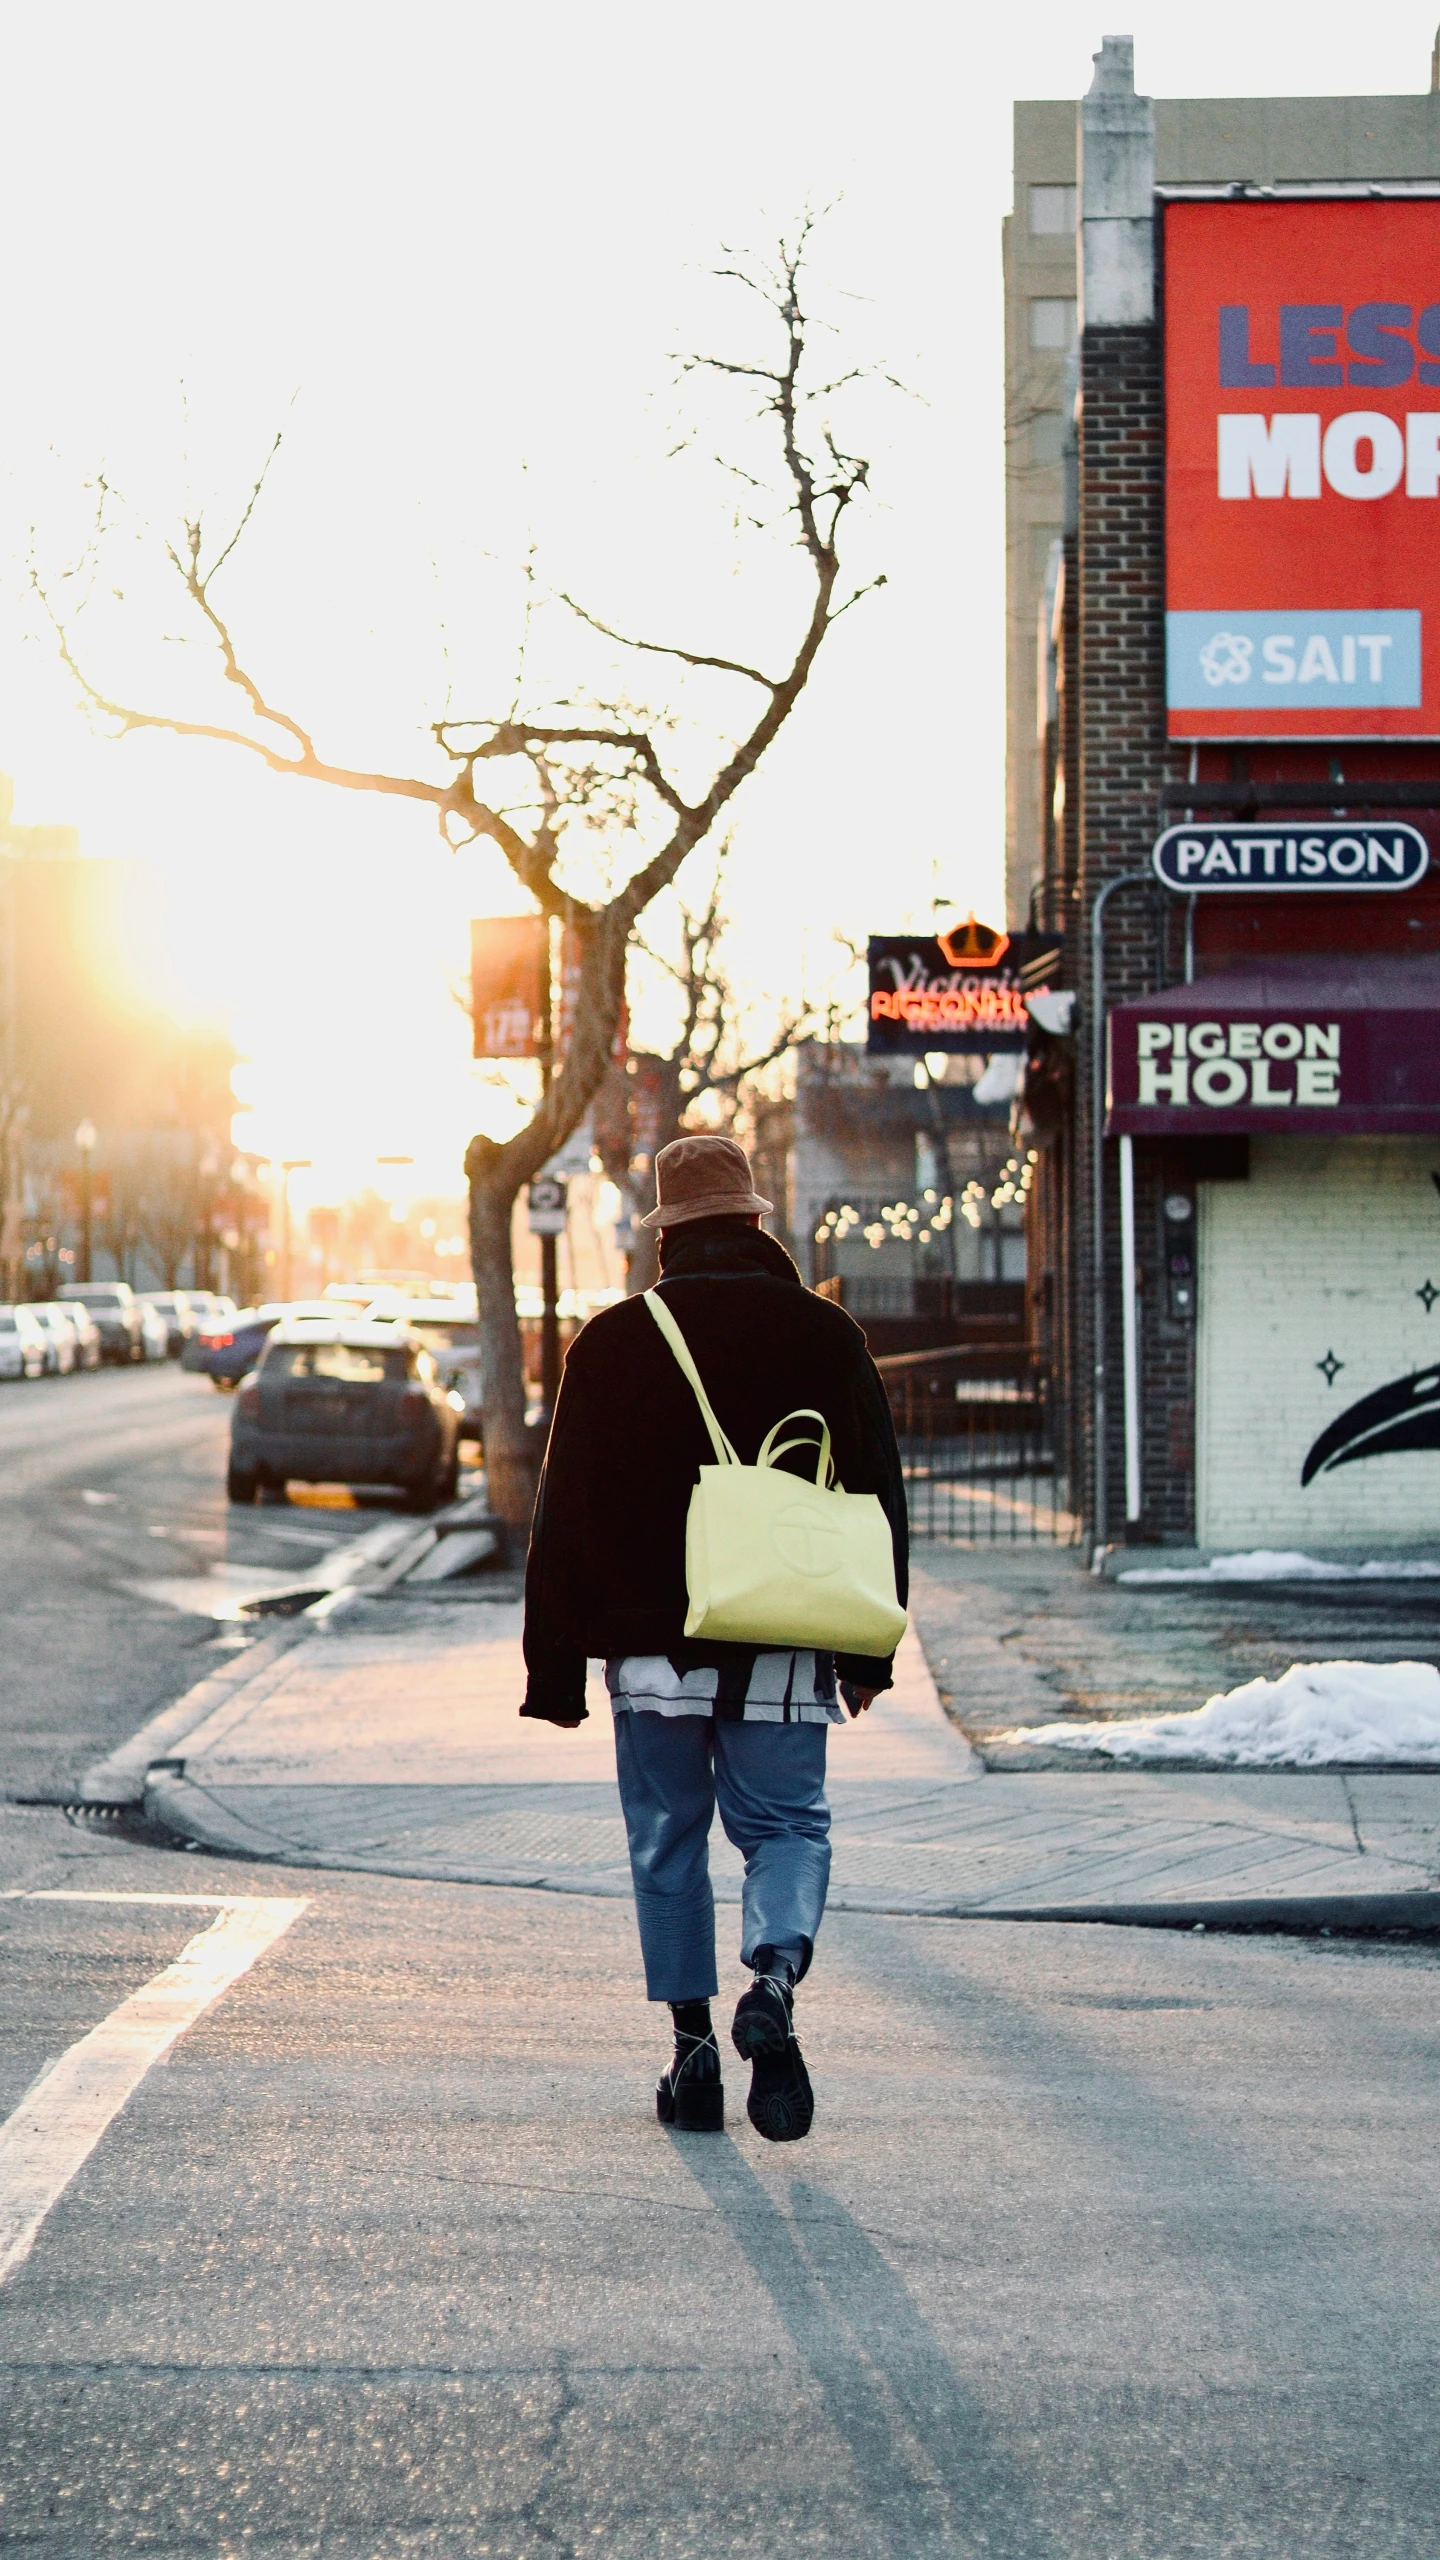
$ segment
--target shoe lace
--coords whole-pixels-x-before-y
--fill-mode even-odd
[[[752,1989],[769,1989],[780,1999],[788,2015],[793,2014],[793,1981],[786,1978],[788,1966],[785,1973],[772,1972],[756,1966],[752,1971]]]
[[[720,2070],[720,2053],[713,2024],[709,2031],[700,2035],[675,2027],[675,2053],[667,2076],[673,2089],[699,2053],[707,2049],[714,2054],[717,2074]]]

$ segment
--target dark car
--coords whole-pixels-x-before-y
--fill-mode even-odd
[[[288,1480],[390,1488],[403,1494],[410,1508],[423,1512],[454,1498],[457,1486],[461,1398],[442,1387],[433,1358],[416,1339],[390,1324],[318,1322],[314,1318],[275,1326],[256,1370],[241,1383],[232,1425],[227,1491],[231,1502],[252,1503],[260,1487],[280,1487]]]
[[[217,1388],[228,1392],[257,1365],[271,1332],[282,1321],[305,1313],[333,1323],[335,1308],[318,1303],[314,1307],[277,1303],[235,1311],[216,1319],[206,1318],[181,1354],[181,1368],[189,1372],[208,1375]]]
[[[185,1371],[209,1376],[218,1389],[231,1390],[257,1363],[270,1333],[282,1318],[283,1308],[243,1309],[221,1320],[205,1320],[184,1346],[179,1363]]]
[[[78,1302],[86,1308],[99,1331],[102,1361],[118,1363],[138,1362],[145,1358],[144,1330],[140,1309],[132,1289],[124,1282],[64,1284],[57,1292],[59,1302]]]

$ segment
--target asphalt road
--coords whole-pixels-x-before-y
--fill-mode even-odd
[[[67,1793],[88,1764],[200,1678],[240,1636],[240,1621],[221,1627],[205,1611],[205,1588],[219,1567],[280,1577],[295,1573],[336,1541],[373,1524],[374,1513],[317,1511],[286,1504],[231,1511],[223,1489],[231,1406],[208,1383],[167,1365],[0,1384],[0,1800]],[[191,1606],[184,1605],[186,1584],[196,1585]]]
[[[630,1915],[615,1902],[256,1871],[61,1837],[59,1815],[29,1813],[29,1877],[77,1891],[301,1892],[305,1914],[144,2082],[62,2198],[0,2296],[0,2544],[51,2560],[151,2550],[187,2560],[624,2555],[1025,2560],[1432,2560],[1440,2541],[1432,2398],[1436,2354],[1435,1959],[1408,1948],[837,1918],[802,2003],[821,2114],[807,2145],[768,2149],[745,2126],[733,2063],[727,2137],[667,2137],[648,2109],[661,2038],[638,1993]],[[5,2102],[211,1917],[168,1904],[0,1902],[0,2082]]]
[[[40,2075],[159,1974],[215,1915],[205,1896],[303,1897],[302,1915],[177,2041],[97,2139],[0,2288],[0,2548],[49,2560],[154,2552],[169,2560],[580,2560],[770,2560],[780,2551],[853,2560],[1433,2560],[1440,2543],[1433,2380],[1437,2357],[1436,1954],[1426,1947],[834,1916],[801,2002],[820,2115],[809,2143],[777,2151],[747,2128],[740,2066],[728,2058],[729,2134],[672,2138],[655,2125],[650,2090],[664,2040],[640,1993],[632,1917],[621,1902],[233,1865],[91,1834],[12,1791],[0,1808],[0,2111],[59,2162],[77,2127]],[[130,1586],[207,1576],[224,1542],[363,1524],[286,1510],[227,1519],[219,1490],[225,1407],[169,1371],[0,1394],[0,1596],[7,1611],[5,1751],[49,1782],[207,1668],[228,1631]]]

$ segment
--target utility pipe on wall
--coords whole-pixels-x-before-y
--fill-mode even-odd
[[[1093,1425],[1094,1494],[1092,1550],[1097,1557],[1109,1541],[1107,1453],[1108,1397],[1105,1308],[1104,1133],[1106,1090],[1105,915],[1107,901],[1118,889],[1153,885],[1149,870],[1118,875],[1099,889],[1091,909],[1091,1199],[1094,1350]]]
[[[1120,1138],[1120,1200],[1122,1284],[1122,1338],[1126,1510],[1127,1523],[1139,1519],[1142,1508],[1135,1233],[1133,1138],[1127,1134]]]

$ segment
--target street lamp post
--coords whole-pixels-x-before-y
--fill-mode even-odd
[[[98,1133],[88,1116],[79,1123],[75,1132],[75,1142],[80,1158],[80,1280],[87,1284],[92,1279],[92,1200],[93,1158]]]
[[[282,1297],[287,1304],[291,1298],[291,1212],[289,1188],[289,1179],[294,1170],[310,1169],[312,1160],[306,1159],[282,1160]]]
[[[212,1267],[215,1200],[214,1185],[220,1169],[218,1153],[213,1145],[207,1145],[198,1159],[194,1233],[192,1239],[192,1262],[194,1283],[197,1289],[209,1289],[212,1282]]]

